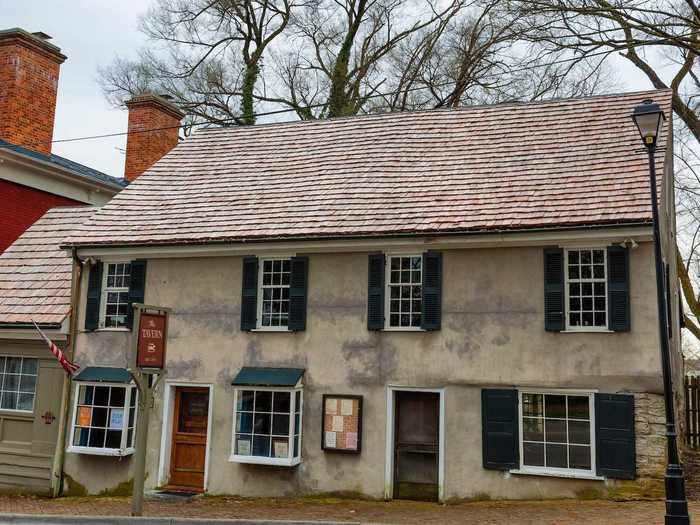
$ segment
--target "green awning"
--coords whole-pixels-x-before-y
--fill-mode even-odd
[[[232,385],[239,386],[266,386],[293,387],[298,385],[306,369],[292,368],[279,368],[257,367],[243,367],[239,372],[232,382]]]
[[[73,378],[76,381],[104,382],[117,383],[129,383],[132,381],[132,377],[126,369],[113,367],[85,367],[79,374]]]

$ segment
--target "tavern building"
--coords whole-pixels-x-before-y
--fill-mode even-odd
[[[77,323],[72,359],[83,367],[73,382],[66,440],[65,479],[95,494],[132,478],[137,391],[125,369],[133,322],[131,304],[144,303],[170,309],[165,376],[157,389],[149,430],[146,485],[221,494],[273,496],[348,491],[384,498],[465,498],[486,494],[495,498],[563,497],[662,479],[664,427],[647,165],[631,115],[634,106],[651,97],[668,115],[658,141],[663,247],[671,283],[669,336],[677,375],[682,367],[676,282],[671,91],[657,91],[609,96],[205,130],[180,143],[63,241],[83,270],[76,287]]]

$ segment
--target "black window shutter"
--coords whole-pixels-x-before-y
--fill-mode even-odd
[[[131,262],[130,285],[128,295],[128,305],[126,326],[132,329],[133,321],[133,310],[132,305],[135,303],[139,303],[143,304],[145,296],[146,272],[146,268],[147,264],[146,260],[135,260]]]
[[[504,389],[482,389],[482,439],[483,467],[487,469],[508,470],[519,467],[519,434],[518,411],[518,390]]]
[[[308,274],[308,257],[305,256],[291,257],[290,266],[289,313],[288,326],[289,330],[296,331],[301,331],[305,330],[306,324],[307,298]]]
[[[634,479],[636,475],[636,461],[634,417],[634,396],[627,394],[595,394],[595,413],[596,463],[598,476],[620,479]]]
[[[441,309],[442,287],[442,252],[428,251],[423,254],[422,263],[422,305],[421,328],[425,330],[439,330],[441,326]]]
[[[242,289],[241,312],[241,331],[247,331],[255,329],[257,324],[257,294],[258,272],[258,258],[254,256],[243,257],[242,270]]]
[[[99,261],[90,267],[88,279],[87,299],[86,303],[85,326],[85,330],[93,330],[97,329],[99,324],[100,306],[102,290],[102,285],[103,263]]]
[[[564,285],[564,254],[562,249],[554,248],[549,248],[544,250],[544,289],[545,331],[561,331],[565,329],[565,316],[564,300],[565,296]]]
[[[368,300],[367,325],[369,330],[381,330],[385,327],[384,308],[384,296],[385,292],[384,288],[385,274],[385,254],[370,254],[368,266]]]
[[[618,246],[609,246],[607,250],[608,264],[608,329],[615,331],[630,331],[630,326],[629,271],[629,260],[628,249]]]

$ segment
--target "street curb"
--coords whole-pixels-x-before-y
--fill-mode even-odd
[[[358,522],[314,521],[282,520],[219,519],[209,518],[177,518],[155,517],[105,516],[90,516],[13,514],[0,514],[0,524],[8,525],[125,525],[136,523],[141,523],[149,525],[269,525],[363,525]]]

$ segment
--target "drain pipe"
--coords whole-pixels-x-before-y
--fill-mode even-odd
[[[65,463],[66,433],[68,426],[71,377],[67,372],[64,376],[59,420],[58,435],[51,474],[51,497],[58,497],[62,491],[63,468]],[[71,282],[71,299],[69,313],[69,331],[66,349],[67,359],[73,360],[77,335],[78,307],[81,287],[82,263],[77,256],[76,247],[71,248],[72,261]]]

